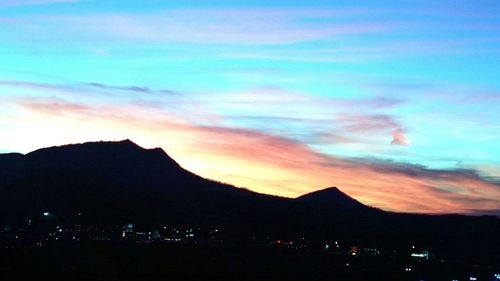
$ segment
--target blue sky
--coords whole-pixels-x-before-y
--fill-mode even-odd
[[[500,3],[495,1],[355,1],[267,1],[263,4],[252,1],[179,1],[8,0],[0,2],[0,99],[3,109],[0,113],[0,151],[28,151],[44,146],[93,140],[130,138],[145,146],[161,146],[187,168],[202,175],[267,193],[295,196],[330,185],[336,185],[365,203],[392,210],[423,212],[487,212],[500,208],[500,122],[499,103],[500,99]],[[391,186],[389,178],[401,178],[405,188]],[[269,151],[269,157],[256,156],[258,149]],[[306,159],[292,161],[294,150]]]

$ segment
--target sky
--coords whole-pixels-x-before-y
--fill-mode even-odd
[[[500,2],[483,0],[315,1],[254,1],[20,0],[0,0],[0,153],[27,152],[43,147],[88,141],[129,139],[146,148],[161,147],[183,167],[202,176],[264,193],[293,197],[334,185],[363,203],[390,211],[427,213],[500,214],[500,12]]]

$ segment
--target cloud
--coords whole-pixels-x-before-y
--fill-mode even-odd
[[[0,80],[0,85],[3,86],[15,87],[20,88],[37,89],[58,90],[66,89],[67,88],[61,85],[54,85],[46,83],[42,83],[26,81],[12,80]]]
[[[76,41],[83,40],[111,41],[116,40],[147,42],[171,42],[205,44],[241,44],[246,45],[273,44],[287,44],[345,36],[365,34],[375,34],[395,28],[396,24],[377,22],[366,20],[352,22],[347,20],[351,16],[364,14],[350,9],[303,9],[242,9],[173,9],[147,14],[119,13],[109,13],[78,15],[49,15],[24,17],[20,16],[15,19],[22,23],[16,26],[31,34],[33,38],[58,39],[62,37]]]
[[[87,85],[98,88],[104,89],[119,90],[135,92],[146,93],[150,93],[153,91],[152,90],[146,87],[136,86],[120,87],[116,86],[112,86],[93,82],[95,83],[89,83],[85,85]]]
[[[333,140],[342,141],[342,140],[346,143],[367,143],[374,139],[385,139],[390,134],[393,138],[391,144],[396,144],[395,139],[401,145],[406,145],[410,143],[403,134],[403,125],[399,122],[395,116],[386,114],[379,114],[367,112],[363,114],[352,114],[344,113],[338,114],[332,118],[331,122],[335,122],[334,130],[326,133],[319,132],[318,138],[323,138],[327,136],[333,137]],[[379,108],[375,103],[372,107]]]
[[[84,96],[88,98],[92,96],[102,99],[106,97],[122,97],[128,99],[133,99],[137,96],[134,94],[149,94],[138,97],[136,99],[142,98],[142,101],[147,102],[148,97],[153,98],[153,95],[161,96],[170,95],[171,99],[176,99],[176,101],[180,103],[181,93],[171,90],[166,89],[156,90],[147,87],[134,85],[128,86],[120,86],[110,85],[94,82],[79,84],[56,84],[15,80],[0,80],[0,87],[11,89],[34,91],[38,91],[40,95],[55,94],[59,96],[71,98],[77,95]]]
[[[496,54],[500,52],[498,45],[500,39],[495,33],[489,36],[483,35],[484,37],[456,40],[450,39],[439,39],[439,40],[427,38],[417,39],[399,38],[398,31],[408,31],[412,29],[415,31],[421,28],[424,30],[429,27],[408,27],[412,24],[401,24],[397,27],[389,25],[378,33],[370,33],[346,34],[348,36],[337,36],[342,39],[333,43],[317,46],[313,48],[255,49],[229,51],[223,51],[222,56],[228,58],[261,60],[284,61],[311,62],[330,62],[352,64],[375,61],[386,61],[398,58],[403,58],[425,56],[438,56],[442,55],[451,56],[487,54]],[[380,36],[376,41],[369,44],[361,45],[359,39],[367,38],[369,36]],[[457,33],[463,32],[467,33],[466,29],[462,30],[458,28]],[[386,35],[383,38],[379,35]]]
[[[37,139],[36,145],[41,146],[105,139],[116,140],[130,137],[142,145],[152,147],[161,146],[187,169],[206,177],[250,188],[257,191],[293,197],[327,186],[337,186],[364,203],[385,209],[398,211],[439,213],[450,212],[466,213],[476,210],[487,212],[500,206],[500,183],[477,169],[432,169],[424,166],[390,161],[377,158],[356,158],[321,152],[316,145],[360,145],[355,148],[376,145],[389,147],[387,139],[394,134],[400,144],[408,143],[403,125],[394,114],[380,114],[379,110],[398,105],[401,101],[386,101],[381,97],[359,99],[328,98],[293,92],[277,87],[262,87],[248,90],[225,92],[215,92],[209,97],[203,94],[189,93],[163,95],[153,89],[145,96],[142,89],[131,86],[117,86],[100,83],[65,85],[36,83],[25,81],[0,81],[0,86],[19,90],[20,94],[2,100],[3,107],[0,118],[12,126],[0,126],[0,134],[7,137],[0,139],[0,147],[17,147],[22,139],[23,147],[34,147],[30,140]],[[352,114],[352,105],[364,113]],[[97,100],[88,98],[97,95]]]
[[[401,129],[397,129],[392,132],[392,136],[393,138],[391,142],[391,145],[401,145],[405,146],[411,144],[405,135],[403,130]]]
[[[55,98],[49,100],[31,97],[29,98],[21,98],[17,100],[17,104],[28,109],[38,112],[42,113],[49,114],[61,115],[66,113],[79,114],[85,114],[91,111],[93,108],[89,106],[85,105],[81,103],[68,102],[64,100]]]
[[[405,128],[398,120],[396,116],[378,113],[381,110],[390,109],[403,104],[404,100],[380,96],[359,98],[317,96],[305,93],[290,91],[284,88],[267,86],[237,91],[215,92],[208,95],[187,95],[215,112],[221,112],[227,124],[252,128],[297,139],[312,144],[330,145],[342,143],[357,144],[387,144],[389,138],[394,130]],[[351,113],[353,108],[362,113],[356,114]]]
[[[152,12],[65,14],[32,14],[28,16],[20,15],[0,21],[13,23],[0,30],[0,39],[8,43],[57,46],[73,44],[81,48],[82,45],[101,46],[118,45],[128,50],[136,50],[137,46],[150,49],[157,49],[164,43],[192,44],[200,48],[207,48],[199,45],[215,45],[220,48],[207,51],[211,57],[215,55],[222,58],[231,59],[321,62],[356,63],[377,60],[390,60],[395,58],[420,56],[447,55],[495,54],[499,52],[497,30],[490,25],[477,36],[470,38],[470,30],[477,30],[477,20],[458,25],[448,26],[444,18],[432,24],[411,18],[400,18],[402,11],[375,8],[365,9],[321,9],[231,8],[211,9],[207,8],[185,9],[165,9]],[[92,47],[85,50],[98,56],[109,55],[109,49]],[[11,1],[6,3],[58,3],[66,0],[26,0],[21,2]],[[403,34],[428,34],[415,40]],[[457,38],[449,37],[449,28],[456,30]],[[272,48],[278,45],[287,45],[287,48]],[[425,32],[432,27],[433,33]],[[296,44],[308,42],[315,44]]]
[[[221,125],[253,128],[266,132],[278,134],[312,144],[330,145],[337,144],[385,144],[392,132],[404,128],[394,115],[371,113],[374,111],[393,108],[403,103],[400,99],[390,98],[379,96],[362,98],[324,97],[298,92],[289,91],[283,88],[269,86],[253,88],[239,91],[213,92],[208,96],[203,93],[181,93],[170,90],[156,90],[142,86],[117,86],[94,82],[88,83],[63,85],[22,81],[0,80],[0,86],[35,91],[40,95],[56,94],[62,98],[75,99],[77,94],[79,99],[93,100],[97,103],[133,103],[168,110],[194,123],[202,125]],[[351,108],[355,108],[366,113],[360,114],[349,114]],[[136,93],[148,95],[132,95]]]
[[[356,115],[350,114],[344,114],[337,117],[337,121],[341,123],[343,129],[352,132],[371,132],[381,130],[385,130],[402,126],[395,119],[392,115],[376,114],[360,114]]]
[[[247,187],[257,191],[288,196],[297,196],[325,186],[337,186],[364,203],[389,210],[416,212],[445,213],[449,212],[472,213],[488,212],[500,208],[500,183],[483,178],[475,169],[453,169],[447,170],[431,169],[424,166],[367,158],[353,158],[341,157],[320,153],[302,142],[253,129],[219,126],[211,126],[195,124],[165,109],[132,103],[125,106],[109,104],[99,106],[83,103],[70,102],[47,97],[42,99],[27,98],[14,100],[16,106],[26,113],[35,114],[34,118],[25,120],[29,125],[57,131],[69,135],[76,131],[83,132],[90,131],[100,136],[116,136],[118,130],[145,146],[156,146],[160,145],[185,167],[203,176]],[[85,134],[71,141],[81,141],[90,140]],[[53,142],[60,141],[57,135],[51,137]],[[45,116],[51,118],[39,118],[35,115]],[[387,117],[378,117],[383,121]],[[12,138],[18,137],[13,133]]]
[[[495,216],[500,217],[500,210],[498,209],[493,209],[491,210],[469,210],[469,213],[476,215],[484,215]]]

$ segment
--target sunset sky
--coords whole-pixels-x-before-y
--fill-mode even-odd
[[[265,193],[293,197],[334,185],[365,204],[393,211],[436,213],[500,213],[500,1],[436,0],[366,1],[246,1],[30,0],[0,0],[0,153],[15,152],[26,153],[41,147],[89,141],[130,139],[143,147],[161,147],[185,168],[203,176]]]

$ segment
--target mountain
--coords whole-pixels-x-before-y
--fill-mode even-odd
[[[293,199],[262,194],[200,177],[184,169],[161,149],[145,149],[128,140],[117,142],[95,142],[40,149],[25,155],[12,153],[0,155],[0,225],[25,223],[28,219],[35,219],[48,212],[59,221],[117,225],[129,222],[147,225],[180,224],[201,225],[219,225],[234,233],[269,234],[316,237],[327,239],[338,237],[353,240],[359,239],[376,244],[391,243],[405,244],[414,241],[458,251],[468,248],[472,252],[476,247],[491,248],[493,252],[500,253],[500,239],[490,233],[500,233],[500,220],[492,216],[470,217],[457,215],[437,216],[392,213],[366,206],[335,188],[320,190]]]
[[[182,168],[161,149],[144,149],[128,140],[118,142],[98,142],[41,149],[24,155],[18,154],[8,154],[0,155],[0,220],[11,221],[22,220],[49,211],[61,218],[69,219],[76,214],[84,214],[90,220],[109,222],[121,222],[133,220],[151,223],[167,220],[205,220],[209,217],[216,221],[223,221],[238,216],[250,215],[255,207],[260,207],[263,212],[272,206],[286,203],[288,199],[264,195],[202,178]]]
[[[340,209],[364,209],[368,207],[358,201],[350,197],[346,194],[341,191],[336,187],[331,187],[325,189],[312,192],[301,196],[295,199],[297,201],[310,204],[318,206],[322,206],[333,207]]]

